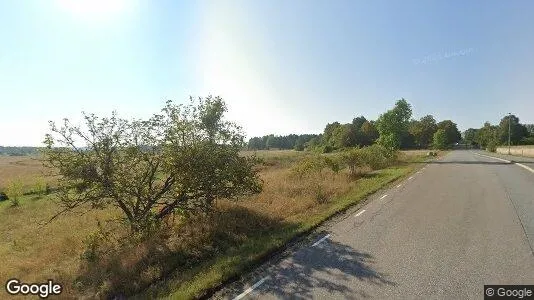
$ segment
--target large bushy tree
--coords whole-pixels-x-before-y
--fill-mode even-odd
[[[380,136],[378,140],[378,143],[388,148],[395,149],[400,148],[403,136],[408,130],[408,125],[412,114],[411,105],[403,98],[397,101],[394,108],[381,115],[377,121],[377,128]]]
[[[449,146],[453,145],[461,140],[461,134],[457,127],[456,123],[450,120],[446,120],[439,122],[437,125],[437,129],[441,129],[445,131],[447,145]]]
[[[60,213],[75,209],[92,209],[113,206],[121,209],[124,219],[134,231],[142,231],[153,226],[173,213],[183,214],[209,210],[217,198],[232,198],[261,191],[261,186],[255,166],[256,159],[238,155],[244,144],[244,137],[239,126],[225,120],[226,105],[221,98],[209,96],[186,105],[177,105],[169,100],[160,113],[147,120],[128,120],[119,118],[115,112],[111,117],[100,118],[94,115],[85,115],[85,126],[75,126],[66,118],[60,127],[51,121],[51,133],[46,136],[45,161],[60,174],[58,196],[63,209]]]
[[[434,133],[437,131],[437,126],[436,121],[432,115],[423,116],[419,121],[415,121],[410,124],[409,128],[409,132],[413,135],[416,146],[420,148],[427,148],[431,145],[433,138]]]
[[[500,144],[507,144],[508,140],[509,132],[510,130],[510,138],[511,144],[516,145],[520,142],[523,138],[528,137],[529,133],[527,127],[520,123],[519,118],[514,115],[509,115],[511,116],[506,116],[502,118],[499,124],[499,140]]]

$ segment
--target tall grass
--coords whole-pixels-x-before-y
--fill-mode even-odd
[[[189,298],[200,295],[207,289],[248,268],[251,263],[257,262],[295,236],[309,230],[333,214],[348,207],[389,182],[410,171],[412,167],[406,166],[384,169],[357,180],[351,177],[340,156],[320,155],[290,151],[281,151],[276,153],[261,152],[256,154],[264,159],[260,174],[264,184],[263,192],[257,195],[241,198],[237,202],[221,199],[211,214],[171,219],[167,220],[161,230],[147,237],[129,236],[124,226],[113,227],[106,221],[116,219],[121,213],[114,209],[94,210],[83,215],[75,214],[67,215],[47,225],[41,225],[58,210],[53,201],[55,194],[46,195],[46,185],[34,176],[33,192],[43,193],[40,201],[30,201],[32,195],[19,196],[20,206],[13,208],[0,203],[0,257],[9,257],[0,267],[0,278],[18,277],[30,282],[45,281],[50,277],[65,285],[63,297],[72,298],[87,296],[104,298],[111,295],[132,295],[142,291],[141,298],[170,295],[177,298]]]

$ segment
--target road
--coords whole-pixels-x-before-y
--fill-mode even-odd
[[[286,257],[261,267],[244,282],[234,283],[215,297],[224,298],[263,299],[363,299],[483,299],[483,284],[534,284],[534,174],[516,165],[477,155],[471,151],[452,151],[442,159],[428,164],[416,174],[399,184],[374,196],[364,207],[333,224],[315,238],[315,242],[304,245]]]

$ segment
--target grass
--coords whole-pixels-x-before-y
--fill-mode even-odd
[[[113,209],[97,210],[81,215],[76,214],[66,215],[47,225],[42,226],[57,210],[53,195],[29,194],[21,196],[17,207],[11,207],[8,201],[0,203],[0,256],[6,258],[0,268],[0,280],[15,277],[22,279],[26,282],[39,282],[51,278],[65,285],[64,298],[76,298],[86,296],[105,297],[105,292],[112,284],[126,289],[133,285],[143,292],[138,297],[170,297],[180,299],[197,297],[249,269],[296,237],[308,232],[332,216],[348,208],[393,181],[412,172],[417,166],[411,163],[422,161],[424,152],[406,152],[401,155],[402,163],[390,168],[377,171],[356,180],[349,179],[345,170],[338,173],[326,169],[302,178],[292,175],[291,167],[310,154],[305,152],[287,151],[257,151],[256,155],[264,160],[261,170],[264,187],[262,194],[240,199],[236,202],[219,200],[212,215],[177,221],[168,232],[170,236],[163,242],[157,238],[132,246],[125,240],[116,255],[104,255],[98,264],[90,265],[80,255],[87,249],[86,238],[97,230],[97,220],[104,221],[119,217],[119,212]],[[14,164],[9,160],[7,166],[17,165],[24,170],[13,170],[7,174],[25,175],[29,182],[39,177],[38,166],[23,163]],[[28,184],[25,188],[31,190],[32,185]],[[244,156],[253,154],[245,151]]]

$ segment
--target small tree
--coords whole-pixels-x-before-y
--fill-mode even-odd
[[[243,195],[260,192],[261,186],[255,167],[256,157],[243,157],[238,154],[244,145],[244,137],[239,126],[222,119],[227,109],[222,98],[209,96],[196,102],[191,98],[190,105],[177,105],[169,100],[160,114],[155,114],[150,119],[130,121],[118,118],[115,112],[109,119],[84,114],[85,127],[74,126],[66,118],[61,128],[51,122],[51,133],[46,136],[45,161],[62,175],[59,181],[58,196],[63,208],[57,215],[77,208],[92,209],[110,206],[118,207],[133,231],[141,231],[151,227],[170,214],[185,214],[209,210],[217,198],[233,198]]]
[[[447,136],[445,130],[441,129],[439,129],[434,133],[433,138],[433,148],[436,149],[443,150],[447,148]]]

